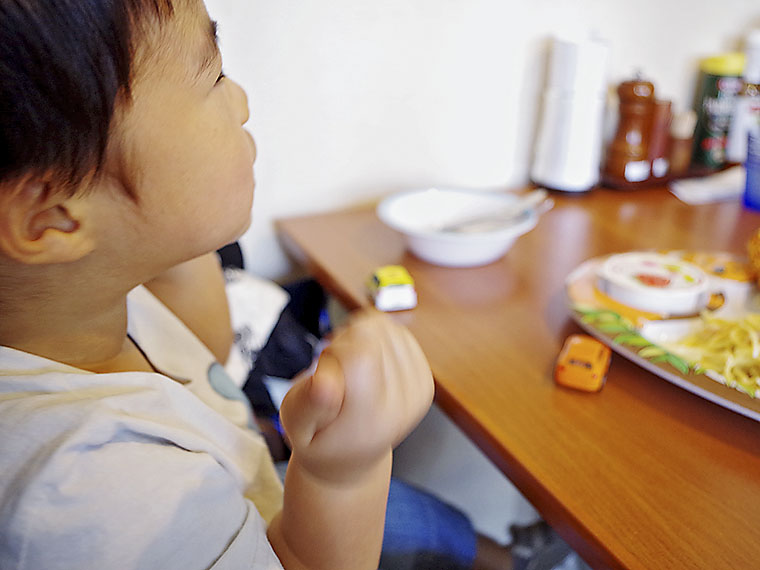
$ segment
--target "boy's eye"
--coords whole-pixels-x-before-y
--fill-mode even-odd
[[[224,80],[225,76],[223,69],[222,71],[220,71],[219,75],[216,80],[216,83],[219,83],[223,78]]]

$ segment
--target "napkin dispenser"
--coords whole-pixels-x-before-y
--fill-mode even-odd
[[[603,130],[606,104],[608,47],[606,43],[595,40],[577,41],[553,38],[547,84],[542,103],[542,114],[531,172],[531,179],[535,184],[552,189],[570,192],[584,192],[594,187],[599,181],[603,141]]]

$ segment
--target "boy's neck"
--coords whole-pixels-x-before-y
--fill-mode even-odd
[[[18,287],[9,293],[7,287],[0,302],[2,317],[0,321],[0,345],[9,347],[40,356],[75,367],[96,372],[113,372],[128,369],[144,369],[147,364],[136,362],[134,358],[125,361],[125,355],[133,355],[134,346],[128,340],[127,329],[126,293],[109,293],[103,283],[82,287],[81,283],[58,281],[56,286],[51,287],[49,281],[45,284],[38,281],[36,291],[29,287]]]

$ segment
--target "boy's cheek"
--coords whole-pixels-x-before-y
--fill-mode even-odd
[[[254,164],[257,156],[257,148],[255,142],[255,140],[252,135],[247,129],[243,129],[244,132],[250,144],[251,152],[251,163]]]

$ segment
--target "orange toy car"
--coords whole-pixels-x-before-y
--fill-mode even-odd
[[[588,335],[573,334],[568,337],[558,357],[554,372],[554,379],[558,384],[580,390],[594,392],[599,391],[604,385],[611,357],[611,352],[610,348]]]

